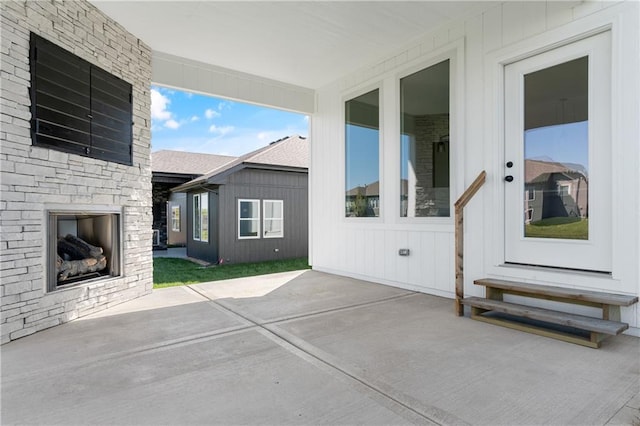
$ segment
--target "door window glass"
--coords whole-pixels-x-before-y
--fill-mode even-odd
[[[577,59],[524,75],[524,202],[525,220],[524,237],[570,239],[588,239],[589,199],[589,145],[588,132],[589,128],[588,93],[588,56]]]

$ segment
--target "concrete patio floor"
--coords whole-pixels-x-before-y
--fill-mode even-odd
[[[591,349],[454,316],[451,300],[313,271],[302,271],[156,290],[148,296],[1,346],[1,424],[182,424],[380,424],[577,425],[632,424],[640,422],[640,339],[624,335],[605,341],[601,350]]]

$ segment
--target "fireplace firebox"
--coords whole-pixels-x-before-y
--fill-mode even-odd
[[[47,291],[53,291],[87,282],[121,275],[122,248],[121,244],[122,216],[121,212],[96,211],[48,211],[48,276]]]

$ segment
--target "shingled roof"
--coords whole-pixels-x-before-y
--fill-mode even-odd
[[[152,172],[181,174],[190,175],[203,175],[210,171],[218,168],[238,158],[237,157],[209,154],[169,150],[163,150],[151,153],[151,164]]]
[[[207,183],[215,183],[216,179],[225,176],[242,168],[249,167],[271,168],[276,170],[293,169],[308,169],[309,159],[309,144],[307,139],[298,135],[292,135],[273,142],[266,146],[237,158],[215,169],[209,171],[205,174],[174,189],[174,191],[181,191],[200,184]]]

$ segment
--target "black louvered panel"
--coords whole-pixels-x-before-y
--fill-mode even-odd
[[[120,110],[130,112],[131,108],[130,96],[132,89],[129,83],[110,74],[99,68],[93,67],[91,71],[92,93],[93,98]]]
[[[93,119],[91,123],[91,129],[93,136],[93,142],[92,149],[97,150],[103,155],[109,157],[111,161],[120,162],[126,164],[131,164],[132,127],[131,118],[132,114],[131,93],[132,89],[130,84],[97,68],[92,68],[92,109]]]
[[[32,101],[32,114],[33,118],[32,133],[33,144],[100,159],[132,165],[132,86],[125,81],[116,77],[46,40],[32,33],[31,45]]]
[[[89,118],[90,110],[90,65],[81,59],[46,40],[36,36],[32,41],[35,45],[32,51],[32,92],[35,96],[32,108],[34,119],[34,144],[75,153],[84,154],[91,143]]]

